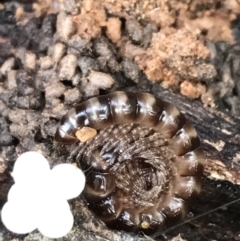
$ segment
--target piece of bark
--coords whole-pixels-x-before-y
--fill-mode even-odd
[[[191,100],[179,94],[173,92],[169,89],[162,88],[159,84],[155,84],[152,89],[152,93],[166,101],[170,102],[179,108],[193,124],[197,130],[206,154],[207,159],[206,161],[205,172],[208,177],[223,180],[229,181],[235,184],[240,184],[240,147],[239,143],[240,141],[240,122],[238,118],[214,109],[204,107],[202,103],[198,100]]]

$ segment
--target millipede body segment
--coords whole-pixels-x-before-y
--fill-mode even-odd
[[[133,93],[118,91],[107,95],[92,98],[70,110],[61,120],[55,136],[55,141],[60,143],[71,144],[77,143],[75,151],[75,158],[86,172],[86,186],[83,194],[91,210],[111,228],[135,232],[143,231],[149,234],[180,221],[188,213],[188,204],[201,190],[201,180],[205,158],[200,142],[195,129],[185,118],[181,112],[174,106],[148,93]],[[87,137],[80,140],[76,136],[84,136],[86,132]]]

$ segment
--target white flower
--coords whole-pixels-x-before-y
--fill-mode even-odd
[[[12,173],[15,183],[11,188],[8,194],[8,201],[3,207],[1,213],[2,223],[11,231],[19,234],[23,234],[31,232],[37,228],[43,235],[52,238],[59,238],[66,235],[72,228],[74,220],[67,200],[74,198],[80,195],[85,185],[85,177],[82,171],[72,164],[60,164],[56,166],[51,170],[48,161],[40,154],[36,152],[25,152],[16,161]]]

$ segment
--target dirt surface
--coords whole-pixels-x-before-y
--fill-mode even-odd
[[[72,147],[57,146],[53,145],[53,138],[58,122],[69,108],[90,97],[118,90],[147,91],[165,98],[180,108],[173,95],[184,103],[195,103],[211,113],[215,111],[234,119],[238,122],[240,114],[240,86],[239,82],[240,66],[240,16],[240,2],[236,0],[181,0],[152,0],[141,1],[133,0],[101,0],[97,1],[87,0],[80,1],[74,0],[47,0],[38,2],[25,0],[17,1],[1,1],[0,6],[0,201],[1,206],[6,202],[7,192],[12,184],[10,173],[18,155],[28,150],[40,151],[53,165],[67,161]],[[151,237],[110,230],[89,211],[80,198],[71,202],[75,220],[74,229],[65,237],[58,240],[109,240],[113,241],[162,240],[240,240],[239,202],[225,207],[167,231],[163,231]],[[222,168],[219,162],[219,169],[215,169],[215,175],[211,168],[207,170],[203,184],[203,192],[191,207],[191,211],[188,218],[192,218],[239,198],[240,194],[239,182],[226,177],[220,178],[221,169],[225,172],[229,166]],[[23,240],[28,241],[49,239],[43,237],[37,232],[25,235],[16,235],[9,232],[0,224],[0,240]],[[205,139],[205,133],[197,124],[197,119],[192,118],[201,138]],[[210,152],[208,146],[204,143],[208,158],[214,159],[215,152]],[[238,134],[240,133],[239,126],[235,126]],[[238,165],[240,153],[235,160]]]

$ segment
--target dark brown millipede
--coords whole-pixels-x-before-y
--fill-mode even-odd
[[[183,114],[174,106],[148,93],[134,93],[118,91],[107,95],[92,98],[71,109],[61,120],[55,136],[55,142],[70,144],[78,143],[75,150],[75,158],[86,172],[86,186],[83,194],[90,209],[111,228],[135,232],[142,231],[149,234],[178,222],[188,213],[188,202],[199,193],[201,188],[201,180],[205,158],[196,130],[185,118]],[[78,132],[84,129],[87,134],[89,130],[83,128],[88,128],[95,131],[96,135],[88,137],[83,141],[79,141]]]

